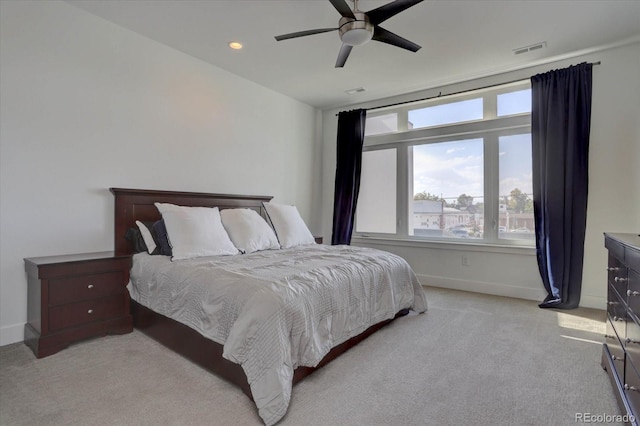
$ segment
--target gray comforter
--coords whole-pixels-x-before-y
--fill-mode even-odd
[[[156,312],[181,322],[224,346],[223,357],[241,365],[248,379],[259,414],[267,426],[274,424],[286,414],[291,394],[293,370],[299,366],[316,366],[331,348],[359,334],[375,323],[391,318],[401,309],[409,308],[422,313],[427,307],[425,296],[418,280],[409,265],[400,257],[383,251],[351,246],[310,245],[291,249],[261,251],[246,255],[208,257],[171,262],[167,256],[152,256],[142,253],[134,256],[129,290],[133,299]]]

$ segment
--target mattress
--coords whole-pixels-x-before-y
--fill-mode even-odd
[[[167,256],[151,256],[145,253],[134,254],[129,289],[132,299],[154,311],[187,325],[206,337],[224,346],[223,357],[242,366],[247,378],[260,416],[268,426],[283,418],[288,407],[291,394],[293,371],[299,366],[315,367],[333,347],[361,333],[372,325],[393,317],[400,310],[409,308],[417,312],[426,311],[427,303],[423,290],[411,267],[401,257],[380,250],[351,246],[308,245],[289,249],[267,250],[245,255],[205,257],[172,262]]]

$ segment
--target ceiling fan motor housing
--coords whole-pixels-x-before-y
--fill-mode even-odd
[[[349,17],[342,17],[339,22],[339,34],[343,43],[352,46],[356,46],[361,45],[371,40],[374,30],[374,26],[369,21],[367,16],[364,12],[356,11],[352,11],[356,19]]]

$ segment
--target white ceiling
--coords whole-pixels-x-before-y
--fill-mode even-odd
[[[277,42],[273,36],[310,29],[336,27],[340,16],[328,0],[127,0],[67,0],[71,4],[121,26],[276,91],[318,108],[341,106],[424,89],[519,68],[526,64],[640,36],[640,0],[548,0],[426,0],[384,22],[381,26],[422,46],[417,53],[374,41],[354,48],[344,68],[333,68],[341,45],[337,31]],[[516,56],[511,50],[544,41],[547,49]],[[390,1],[360,0],[358,7],[366,12]],[[241,41],[245,47],[239,51],[230,50],[227,43],[233,40]],[[363,86],[366,92],[350,95],[344,91]]]

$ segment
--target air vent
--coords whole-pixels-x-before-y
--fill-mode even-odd
[[[366,89],[363,87],[357,87],[359,88],[349,89],[351,90],[346,90],[345,93],[352,95],[356,93],[364,92]]]
[[[519,48],[513,50],[513,55],[518,55],[542,49],[546,47],[546,42],[542,42],[531,45]]]

